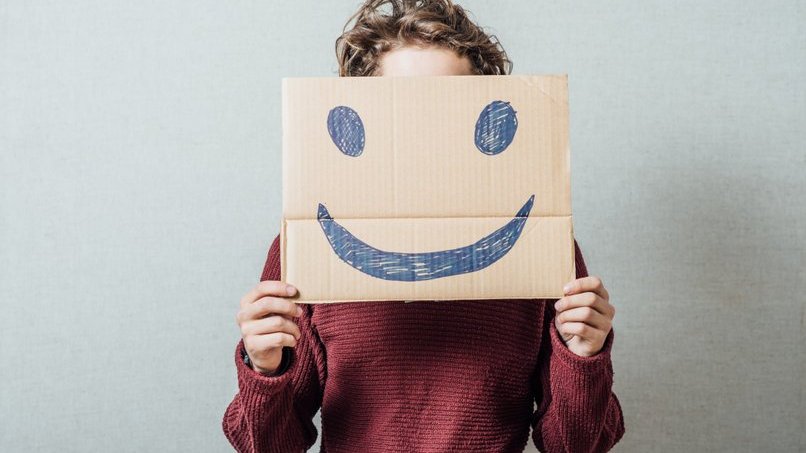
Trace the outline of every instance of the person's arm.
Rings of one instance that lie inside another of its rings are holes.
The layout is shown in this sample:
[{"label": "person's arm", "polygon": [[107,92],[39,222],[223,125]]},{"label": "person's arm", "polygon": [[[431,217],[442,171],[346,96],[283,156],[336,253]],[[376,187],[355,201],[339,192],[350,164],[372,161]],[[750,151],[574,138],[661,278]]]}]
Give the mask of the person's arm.
[{"label": "person's arm", "polygon": [[[312,419],[321,405],[325,368],[323,348],[311,324],[312,306],[303,304],[303,313],[297,320],[301,335],[296,347],[283,347],[283,361],[274,374],[268,375],[254,370],[244,358],[243,340],[239,341],[234,354],[238,378],[239,391],[227,408],[222,421],[222,428],[228,440],[237,452],[292,452],[305,451],[315,443],[318,433]],[[279,237],[271,245],[261,280],[280,280]]]},{"label": "person's arm", "polygon": [[[612,391],[613,372],[610,354],[615,332],[610,330],[602,348],[598,353],[589,357],[578,356],[566,347],[554,323],[555,311],[552,301],[546,301],[545,306],[542,343],[534,385],[534,391],[537,408],[532,417],[532,438],[537,448],[543,452],[602,452],[610,450],[621,438],[625,432],[622,410],[618,399]],[[588,277],[588,272],[578,245],[574,240],[577,278]]]}]

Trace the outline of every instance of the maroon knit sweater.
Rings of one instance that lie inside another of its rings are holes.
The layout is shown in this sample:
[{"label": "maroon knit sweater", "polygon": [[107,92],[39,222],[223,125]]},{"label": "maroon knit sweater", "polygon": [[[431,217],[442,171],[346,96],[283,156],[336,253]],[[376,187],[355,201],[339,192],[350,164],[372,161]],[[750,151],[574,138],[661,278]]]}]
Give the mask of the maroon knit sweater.
[{"label": "maroon knit sweater", "polygon": [[[312,418],[321,407],[321,452],[523,452],[531,430],[534,444],[543,452],[605,452],[621,439],[625,429],[620,404],[612,390],[613,374],[610,353],[613,341],[612,329],[601,352],[591,357],[581,357],[566,349],[554,325],[553,299],[521,300],[382,302],[300,304],[304,314],[297,320],[302,334],[296,348],[285,348],[290,362],[280,374],[270,377],[254,371],[242,360],[242,340],[235,352],[239,391],[224,413],[223,430],[232,445],[240,452],[301,452],[313,446],[318,434]],[[261,280],[280,279],[279,238],[274,238]],[[575,241],[577,278],[589,275],[579,248]]]}]

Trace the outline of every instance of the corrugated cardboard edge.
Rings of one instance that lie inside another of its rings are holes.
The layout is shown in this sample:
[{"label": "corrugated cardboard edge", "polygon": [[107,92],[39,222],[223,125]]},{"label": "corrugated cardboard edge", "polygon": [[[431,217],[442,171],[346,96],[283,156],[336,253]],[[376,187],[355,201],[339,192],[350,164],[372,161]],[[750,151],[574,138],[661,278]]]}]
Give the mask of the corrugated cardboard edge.
[{"label": "corrugated cardboard edge", "polygon": [[282,219],[280,227],[280,250],[281,272],[281,281],[286,282],[287,280],[287,266],[286,259],[287,261],[286,242],[286,229],[287,223],[286,219]]},{"label": "corrugated cardboard edge", "polygon": [[[284,208],[281,214],[280,237],[280,243],[281,281],[287,282],[287,243],[286,232],[287,222],[285,217]],[[281,155],[285,157],[286,149],[287,123],[286,119],[288,115],[287,111],[288,107],[285,93],[289,77],[284,77],[281,81],[281,122],[282,150]],[[281,177],[283,190],[285,190],[286,182],[286,159],[281,157]]]}]

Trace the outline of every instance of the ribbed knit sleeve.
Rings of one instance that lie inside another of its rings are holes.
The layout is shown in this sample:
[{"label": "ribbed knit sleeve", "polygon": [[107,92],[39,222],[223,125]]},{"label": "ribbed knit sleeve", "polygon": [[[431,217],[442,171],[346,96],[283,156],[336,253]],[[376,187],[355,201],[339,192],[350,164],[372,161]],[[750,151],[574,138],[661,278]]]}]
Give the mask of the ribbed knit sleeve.
[{"label": "ribbed knit sleeve", "polygon": [[[305,451],[315,443],[318,433],[312,419],[321,405],[325,370],[323,348],[312,325],[312,305],[300,304],[303,309],[303,315],[296,319],[302,335],[294,348],[285,347],[284,354],[290,352],[290,362],[285,371],[271,377],[252,370],[242,359],[243,340],[239,341],[235,353],[235,363],[237,371],[239,391],[227,408],[222,422],[223,432],[237,452],[280,452],[284,453]],[[278,236],[271,244],[261,280],[280,280],[279,240]]]},{"label": "ribbed knit sleeve", "polygon": [[[610,355],[615,331],[610,331],[600,352],[590,357],[578,356],[568,349],[563,342],[554,322],[555,313],[553,300],[546,302],[543,317],[543,333],[541,351],[536,375],[539,381],[534,384],[537,407],[532,420],[532,438],[537,448],[544,452],[602,452],[610,450],[621,438],[625,431],[620,403],[612,391],[613,371]],[[574,241],[577,278],[588,277],[588,272],[578,244]]]}]

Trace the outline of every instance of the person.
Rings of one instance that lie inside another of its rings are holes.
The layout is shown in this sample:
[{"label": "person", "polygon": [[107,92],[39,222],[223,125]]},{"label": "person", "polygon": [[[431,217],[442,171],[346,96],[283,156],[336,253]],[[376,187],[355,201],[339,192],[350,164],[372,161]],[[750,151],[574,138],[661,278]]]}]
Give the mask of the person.
[{"label": "person", "polygon": [[[235,353],[239,390],[224,414],[222,428],[231,445],[240,452],[295,452],[308,450],[318,438],[313,416],[321,409],[322,452],[524,451],[530,435],[539,450],[549,452],[609,451],[625,432],[620,402],[612,391],[613,373],[610,355],[614,338],[612,323],[615,311],[601,278],[589,275],[578,244],[574,239],[576,279],[566,285],[564,298],[548,300],[498,300],[334,303],[314,305],[293,303],[296,288],[280,280],[279,237],[273,238],[260,282],[242,298],[236,319],[242,336]],[[497,39],[472,22],[464,9],[448,0],[368,0],[350,20],[336,43],[340,76],[394,76],[510,74],[512,64]]]}]

